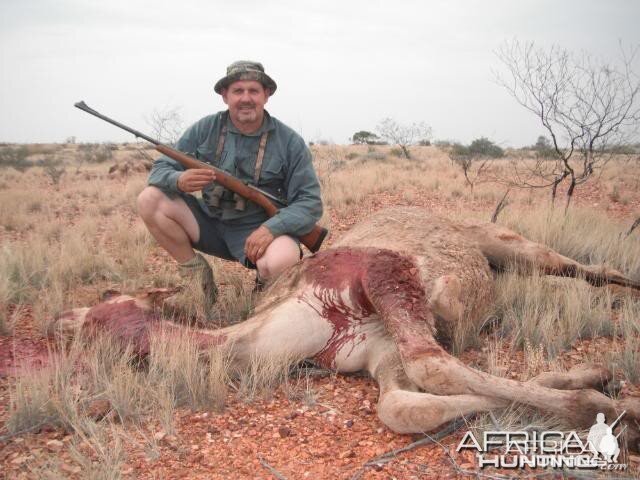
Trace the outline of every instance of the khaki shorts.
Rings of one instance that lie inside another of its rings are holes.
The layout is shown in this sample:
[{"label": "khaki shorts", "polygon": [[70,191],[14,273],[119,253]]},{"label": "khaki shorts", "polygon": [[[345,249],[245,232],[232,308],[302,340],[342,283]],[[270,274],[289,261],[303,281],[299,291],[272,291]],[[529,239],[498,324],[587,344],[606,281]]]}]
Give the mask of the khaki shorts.
[{"label": "khaki shorts", "polygon": [[[201,208],[197,199],[192,195],[184,194],[181,195],[194,215],[200,229],[200,237],[198,241],[192,244],[193,248],[204,253],[224,259],[237,261],[247,268],[256,269],[255,265],[245,257],[244,249],[246,240],[249,235],[264,223],[264,219],[258,219],[252,223],[245,222],[241,224],[234,222],[226,222],[208,216]],[[298,239],[293,237],[298,243]]]}]

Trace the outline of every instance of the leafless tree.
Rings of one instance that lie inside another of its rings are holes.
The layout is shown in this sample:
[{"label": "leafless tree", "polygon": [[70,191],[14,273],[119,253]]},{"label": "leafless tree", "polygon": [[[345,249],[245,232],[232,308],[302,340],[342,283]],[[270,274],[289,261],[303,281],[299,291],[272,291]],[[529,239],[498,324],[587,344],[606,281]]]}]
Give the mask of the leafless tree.
[{"label": "leafless tree", "polygon": [[555,155],[552,159],[539,158],[532,165],[525,162],[514,163],[512,185],[539,188],[551,187],[552,203],[556,198],[558,186],[567,179],[568,185],[566,196],[565,211],[569,206],[576,187],[586,182],[609,162],[613,155],[611,148],[628,142],[638,134],[638,125],[640,121],[640,80],[632,68],[638,48],[627,51],[621,46],[621,59],[616,65],[600,61],[585,53],[576,54],[556,46],[546,49],[537,47],[533,42],[527,43],[515,40],[504,43],[497,53],[498,57],[507,69],[507,74],[498,74],[498,81],[515,99],[518,103],[538,117],[550,137]]},{"label": "leafless tree", "polygon": [[472,193],[475,185],[482,182],[492,181],[494,179],[484,176],[483,173],[488,168],[490,159],[500,158],[504,156],[504,152],[502,148],[487,138],[483,137],[474,140],[467,146],[455,142],[448,152],[449,157],[453,164],[459,166],[463,172],[466,182]]},{"label": "leafless tree", "polygon": [[[165,144],[173,145],[177,142],[184,130],[184,126],[182,116],[180,112],[180,107],[166,107],[160,110],[155,109],[146,120],[147,125],[151,128],[151,137],[156,139]],[[150,161],[154,160],[153,156],[148,153],[143,146],[137,149],[139,158],[143,160]],[[144,145],[148,148],[148,143]]]},{"label": "leafless tree", "polygon": [[453,151],[448,155],[453,164],[457,165],[462,169],[466,182],[470,189],[471,193],[473,193],[474,187],[483,178],[482,173],[488,165],[490,158],[488,157],[478,157],[468,153],[457,153]]},{"label": "leafless tree", "polygon": [[407,125],[400,124],[391,118],[384,118],[378,125],[376,129],[380,136],[392,144],[396,144],[401,148],[404,155],[407,159],[411,159],[409,150],[409,146],[423,140],[428,140],[431,136],[431,128],[425,122],[414,123]]},{"label": "leafless tree", "polygon": [[184,131],[182,116],[180,112],[180,107],[166,107],[161,110],[155,109],[147,120],[147,124],[152,128],[152,136],[164,143],[174,145]]}]

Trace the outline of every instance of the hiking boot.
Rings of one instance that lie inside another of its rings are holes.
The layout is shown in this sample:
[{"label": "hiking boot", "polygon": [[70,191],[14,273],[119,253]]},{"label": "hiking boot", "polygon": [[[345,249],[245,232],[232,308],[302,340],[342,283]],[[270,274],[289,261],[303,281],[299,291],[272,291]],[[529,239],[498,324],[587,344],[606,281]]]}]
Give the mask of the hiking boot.
[{"label": "hiking boot", "polygon": [[206,321],[217,321],[217,313],[214,307],[218,296],[218,289],[214,280],[214,274],[207,260],[199,253],[190,260],[178,266],[180,275],[184,280],[184,285],[181,292],[166,301],[165,305],[177,312],[185,313],[189,316],[201,314],[205,317]]},{"label": "hiking boot", "polygon": [[252,292],[253,293],[260,293],[264,291],[267,285],[267,281],[264,279],[256,272],[256,276],[254,286]]}]

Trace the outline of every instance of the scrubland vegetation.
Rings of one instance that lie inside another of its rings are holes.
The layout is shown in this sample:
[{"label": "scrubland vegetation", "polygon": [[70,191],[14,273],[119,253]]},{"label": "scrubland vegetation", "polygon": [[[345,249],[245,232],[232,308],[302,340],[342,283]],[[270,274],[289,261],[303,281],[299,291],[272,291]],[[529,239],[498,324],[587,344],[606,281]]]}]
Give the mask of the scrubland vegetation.
[{"label": "scrubland vegetation", "polygon": [[[103,290],[114,289],[130,294],[145,287],[178,285],[175,265],[157,246],[135,214],[135,199],[147,178],[141,173],[115,178],[106,175],[109,162],[139,155],[134,147],[61,145],[53,146],[5,146],[0,169],[0,335],[16,335],[25,322],[34,326],[33,336],[55,336],[54,316],[67,308],[96,304]],[[220,412],[231,397],[247,402],[281,388],[293,402],[315,402],[316,394],[307,370],[294,367],[300,359],[254,359],[248,369],[237,371],[227,351],[198,352],[188,335],[167,343],[160,335],[152,340],[151,355],[143,362],[131,351],[105,338],[86,344],[82,339],[50,341],[51,359],[45,368],[28,370],[7,381],[9,403],[3,415],[5,426],[0,435],[31,431],[46,424],[65,429],[73,434],[70,450],[74,463],[92,478],[119,478],[126,455],[127,432],[138,432],[151,459],[159,441],[152,431],[175,435],[174,416],[178,409]],[[496,303],[481,332],[469,332],[465,343],[478,351],[477,366],[499,375],[510,375],[525,380],[546,369],[564,368],[577,347],[588,352],[582,359],[603,362],[615,370],[618,378],[632,384],[640,383],[640,299],[613,290],[588,286],[585,282],[534,275],[525,278],[510,270],[497,276]],[[507,150],[504,158],[491,159],[471,186],[461,165],[450,158],[451,147],[412,147],[410,160],[394,153],[393,147],[377,145],[313,146],[312,150],[327,210],[322,221],[337,236],[366,213],[390,204],[419,205],[452,218],[488,220],[507,187],[498,180],[510,174],[510,161],[538,161]],[[591,191],[588,187],[576,193],[576,202],[567,212],[550,206],[547,193],[537,189],[513,189],[499,222],[580,262],[607,264],[640,281],[640,231],[628,232],[640,205],[640,163],[632,156],[622,155],[608,163]],[[228,324],[244,320],[253,305],[251,274],[229,263],[210,258],[222,293],[217,306]],[[58,476],[60,466],[53,457],[33,467],[33,474],[41,478]],[[57,158],[56,168],[65,169],[55,181],[47,169],[46,158]],[[499,419],[503,427],[521,417],[521,412],[510,410]],[[597,348],[588,348],[589,340],[602,339]],[[512,370],[512,358],[520,358],[520,369]],[[195,298],[192,312],[200,312]]]}]

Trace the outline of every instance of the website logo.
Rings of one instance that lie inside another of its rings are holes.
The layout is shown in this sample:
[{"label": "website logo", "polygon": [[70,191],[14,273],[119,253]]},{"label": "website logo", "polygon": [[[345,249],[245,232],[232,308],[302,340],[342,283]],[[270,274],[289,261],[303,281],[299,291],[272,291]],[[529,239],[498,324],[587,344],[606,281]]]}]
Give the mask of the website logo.
[{"label": "website logo", "polygon": [[598,469],[612,471],[623,471],[627,469],[627,464],[618,463],[620,452],[619,441],[626,428],[625,424],[616,435],[615,431],[626,412],[622,412],[610,425],[605,423],[605,415],[599,412],[584,441],[576,431],[565,432],[552,430],[548,431],[484,431],[480,443],[472,431],[467,431],[455,450],[475,450],[480,469],[489,466],[508,469],[539,468]]}]

